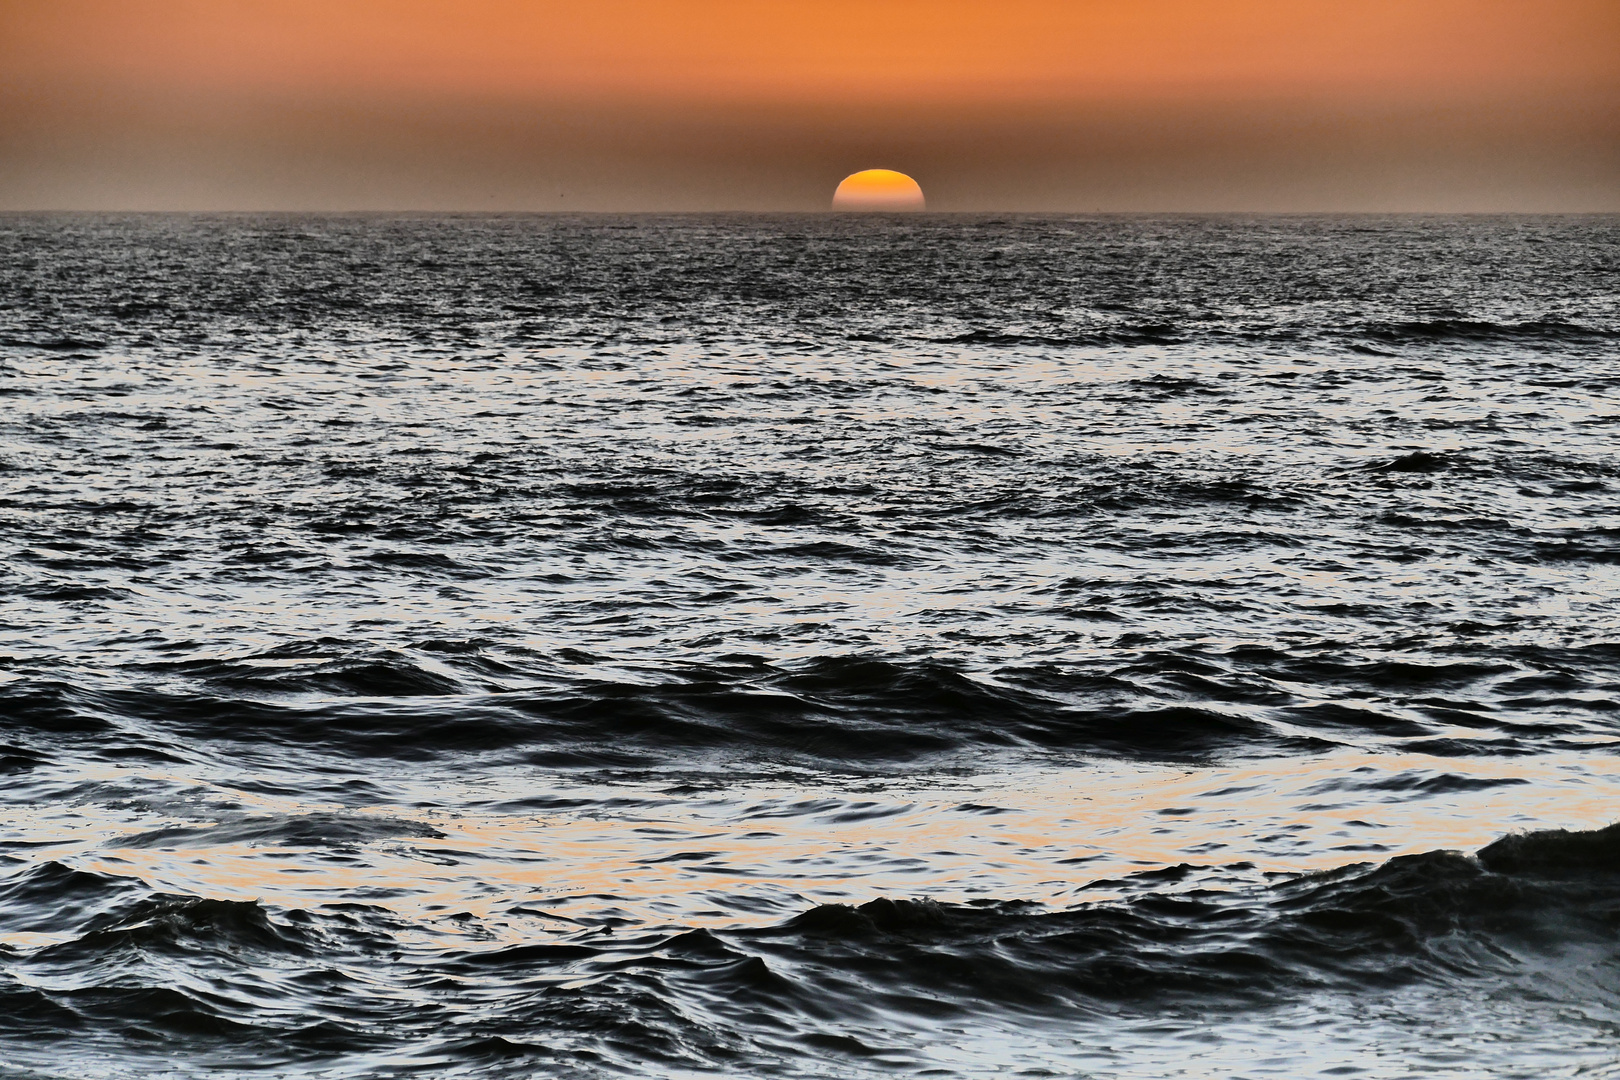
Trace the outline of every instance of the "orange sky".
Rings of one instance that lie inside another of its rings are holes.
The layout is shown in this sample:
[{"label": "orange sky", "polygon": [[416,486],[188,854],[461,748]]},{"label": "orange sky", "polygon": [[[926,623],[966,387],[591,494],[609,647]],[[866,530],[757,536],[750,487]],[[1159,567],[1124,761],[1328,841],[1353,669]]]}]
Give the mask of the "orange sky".
[{"label": "orange sky", "polygon": [[[590,0],[0,0],[0,206],[486,206],[627,208],[806,208],[824,202],[841,171],[878,166],[919,169],[932,206],[947,208],[1284,209],[1620,209],[1620,0]],[[1361,189],[1346,174],[1345,147],[1356,148]]]}]

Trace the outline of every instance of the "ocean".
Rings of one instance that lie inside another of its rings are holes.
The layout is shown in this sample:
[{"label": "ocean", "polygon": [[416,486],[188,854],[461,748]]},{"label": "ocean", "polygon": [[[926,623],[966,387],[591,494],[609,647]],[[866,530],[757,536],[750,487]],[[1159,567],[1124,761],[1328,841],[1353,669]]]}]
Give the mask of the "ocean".
[{"label": "ocean", "polygon": [[12,215],[0,224],[0,1078],[1035,1077],[1620,1077],[1620,337],[1620,217],[1291,216]]}]

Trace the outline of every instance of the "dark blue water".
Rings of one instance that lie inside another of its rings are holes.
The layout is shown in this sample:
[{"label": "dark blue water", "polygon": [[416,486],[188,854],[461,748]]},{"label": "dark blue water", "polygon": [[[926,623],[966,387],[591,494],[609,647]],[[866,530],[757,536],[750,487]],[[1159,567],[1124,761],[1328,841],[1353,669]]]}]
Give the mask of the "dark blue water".
[{"label": "dark blue water", "polygon": [[71,216],[0,218],[0,1077],[1063,1076],[1620,1076],[1620,724],[1620,218],[517,217]]}]

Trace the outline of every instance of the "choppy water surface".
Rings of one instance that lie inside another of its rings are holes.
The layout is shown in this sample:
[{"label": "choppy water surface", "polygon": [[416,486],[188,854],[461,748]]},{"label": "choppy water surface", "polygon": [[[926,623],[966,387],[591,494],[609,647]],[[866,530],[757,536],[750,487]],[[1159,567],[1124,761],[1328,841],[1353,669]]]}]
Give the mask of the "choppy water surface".
[{"label": "choppy water surface", "polygon": [[417,217],[0,217],[0,1076],[1038,1076],[1620,1076],[1620,830],[1610,830],[1620,786],[1620,219]]}]

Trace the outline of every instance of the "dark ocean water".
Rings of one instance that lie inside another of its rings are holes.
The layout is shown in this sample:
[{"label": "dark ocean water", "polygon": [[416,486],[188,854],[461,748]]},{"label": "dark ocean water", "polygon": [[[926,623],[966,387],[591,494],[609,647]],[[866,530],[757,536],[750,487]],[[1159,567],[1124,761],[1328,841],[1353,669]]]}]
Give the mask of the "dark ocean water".
[{"label": "dark ocean water", "polygon": [[1620,1076],[1620,827],[1620,515],[1620,218],[0,216],[0,1078],[701,1076],[1470,1077]]}]

